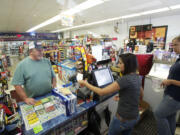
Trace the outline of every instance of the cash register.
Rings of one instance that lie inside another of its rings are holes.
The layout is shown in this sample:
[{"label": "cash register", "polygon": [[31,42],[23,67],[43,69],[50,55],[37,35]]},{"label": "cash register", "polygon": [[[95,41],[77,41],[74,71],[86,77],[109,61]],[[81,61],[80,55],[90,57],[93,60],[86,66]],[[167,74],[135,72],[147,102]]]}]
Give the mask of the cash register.
[{"label": "cash register", "polygon": [[[92,84],[100,88],[103,88],[109,85],[114,82],[114,80],[111,70],[108,68],[100,68],[102,69],[93,70],[92,73],[92,79],[94,83]],[[108,96],[109,96],[111,95],[100,96],[95,93],[93,95],[93,100],[98,101],[100,101],[104,99]]]},{"label": "cash register", "polygon": [[[102,69],[97,69],[92,71],[91,74],[87,75],[89,76],[88,78],[88,82],[93,85],[100,88],[103,88],[110,84],[114,82],[114,79],[110,69],[108,68],[100,68]],[[88,88],[84,87],[83,88],[79,88],[79,90],[77,94],[77,97],[81,99],[85,100],[90,97],[90,95],[91,91]],[[103,99],[108,96],[110,95],[102,96],[101,97],[95,93],[93,93],[93,100],[98,101]],[[70,81],[74,82],[73,83],[73,84],[77,83],[76,76],[75,76],[70,79]]]}]

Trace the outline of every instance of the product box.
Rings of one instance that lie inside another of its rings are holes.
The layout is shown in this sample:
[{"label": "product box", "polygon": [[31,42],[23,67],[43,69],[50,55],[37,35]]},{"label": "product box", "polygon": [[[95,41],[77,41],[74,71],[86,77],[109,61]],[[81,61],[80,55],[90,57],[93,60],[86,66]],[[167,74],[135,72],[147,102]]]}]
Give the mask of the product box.
[{"label": "product box", "polygon": [[58,64],[59,78],[66,84],[70,83],[69,78],[77,74],[76,73],[75,61],[71,60],[67,59],[69,60],[66,60]]},{"label": "product box", "polygon": [[66,115],[69,116],[76,112],[77,97],[73,94],[67,95],[65,95],[62,93],[57,89],[53,89],[52,92],[54,96],[58,97],[60,102],[62,103],[60,104],[63,104],[66,110]]}]

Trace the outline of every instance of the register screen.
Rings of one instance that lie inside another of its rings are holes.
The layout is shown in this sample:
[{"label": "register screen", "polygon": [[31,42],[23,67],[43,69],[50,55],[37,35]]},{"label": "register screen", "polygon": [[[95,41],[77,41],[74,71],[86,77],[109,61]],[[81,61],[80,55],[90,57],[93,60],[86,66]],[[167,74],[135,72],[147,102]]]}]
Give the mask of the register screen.
[{"label": "register screen", "polygon": [[98,86],[101,87],[109,84],[113,82],[113,78],[108,68],[104,69],[103,69],[95,71],[94,73],[97,83]]}]

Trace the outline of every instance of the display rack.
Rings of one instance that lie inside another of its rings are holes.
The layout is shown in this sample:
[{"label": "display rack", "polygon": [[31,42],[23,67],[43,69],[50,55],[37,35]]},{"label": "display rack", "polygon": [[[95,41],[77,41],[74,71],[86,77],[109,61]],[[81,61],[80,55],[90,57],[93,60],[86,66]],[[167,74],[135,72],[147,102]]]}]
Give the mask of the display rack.
[{"label": "display rack", "polygon": [[50,96],[36,102],[36,104],[34,106],[28,105],[25,104],[20,107],[22,114],[23,119],[25,124],[26,130],[29,130],[40,124],[42,124],[49,120],[54,118],[55,117],[59,115],[61,115],[65,113],[65,109],[62,105],[58,103],[54,97],[55,96]]}]

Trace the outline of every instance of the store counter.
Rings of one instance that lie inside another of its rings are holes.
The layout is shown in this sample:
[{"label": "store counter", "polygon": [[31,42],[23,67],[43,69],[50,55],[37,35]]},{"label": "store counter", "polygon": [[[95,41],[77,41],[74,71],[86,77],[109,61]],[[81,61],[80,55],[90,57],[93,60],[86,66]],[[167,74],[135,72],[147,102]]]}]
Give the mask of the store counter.
[{"label": "store counter", "polygon": [[147,75],[145,79],[144,96],[144,100],[148,102],[152,109],[152,111],[156,111],[155,110],[160,103],[163,97],[164,93],[164,88],[162,87],[161,86],[162,81],[168,77],[168,75],[171,65],[167,64],[158,63],[154,63],[153,66],[150,71],[148,75]]},{"label": "store counter", "polygon": [[[38,125],[35,127],[29,130],[28,131],[25,127],[25,124],[23,124],[22,129],[24,134],[27,135],[31,135],[35,134],[36,130],[38,135],[45,134],[55,134],[53,135],[63,134],[63,132],[66,134],[70,134],[74,135],[77,134],[83,130],[87,127],[87,123],[88,119],[87,114],[88,110],[109,99],[113,96],[114,96],[114,94],[110,96],[109,96],[100,102],[92,101],[85,103],[82,104],[77,107],[77,111],[72,115],[71,116],[67,116],[64,114],[62,114],[51,119],[41,124],[41,123],[38,124],[43,126],[38,127]],[[51,96],[53,94],[47,94],[47,95],[37,98],[36,99],[36,100],[40,100],[47,97]],[[22,102],[18,105],[21,106],[25,104]],[[20,109],[19,112],[22,117],[22,113]],[[72,129],[76,129],[74,130],[72,132]]]}]

